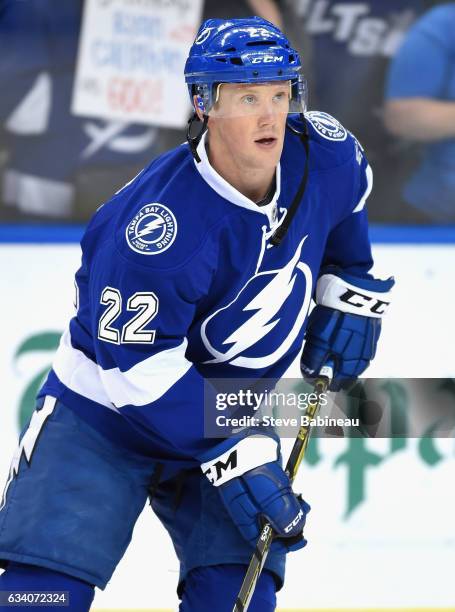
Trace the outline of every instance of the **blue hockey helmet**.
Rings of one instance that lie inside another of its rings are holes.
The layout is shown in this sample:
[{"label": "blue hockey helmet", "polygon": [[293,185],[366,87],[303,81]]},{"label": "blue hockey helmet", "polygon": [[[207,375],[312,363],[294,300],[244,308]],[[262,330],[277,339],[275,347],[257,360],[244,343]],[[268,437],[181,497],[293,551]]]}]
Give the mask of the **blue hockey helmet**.
[{"label": "blue hockey helmet", "polygon": [[259,16],[232,20],[210,19],[202,23],[190,51],[185,67],[185,78],[192,104],[194,94],[200,97],[200,106],[205,114],[209,112],[216,100],[216,86],[220,83],[252,83],[257,84],[278,81],[291,81],[289,113],[303,113],[306,107],[306,82],[301,73],[301,62],[298,52],[290,46],[289,42],[277,26]]}]

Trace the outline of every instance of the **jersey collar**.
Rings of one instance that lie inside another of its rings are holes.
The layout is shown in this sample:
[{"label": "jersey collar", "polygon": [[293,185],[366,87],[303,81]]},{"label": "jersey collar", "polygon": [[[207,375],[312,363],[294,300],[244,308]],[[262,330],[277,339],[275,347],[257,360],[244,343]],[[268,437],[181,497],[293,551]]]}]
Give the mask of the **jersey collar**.
[{"label": "jersey collar", "polygon": [[231,185],[220,175],[216,171],[211,165],[208,158],[205,145],[206,143],[207,131],[203,136],[197,148],[197,152],[201,161],[198,163],[194,160],[195,165],[202,178],[220,196],[234,204],[260,214],[264,214],[268,218],[270,225],[274,224],[276,220],[276,216],[277,202],[280,194],[281,186],[281,170],[279,162],[276,169],[276,188],[275,193],[269,204],[263,206],[259,206],[237,190]]}]

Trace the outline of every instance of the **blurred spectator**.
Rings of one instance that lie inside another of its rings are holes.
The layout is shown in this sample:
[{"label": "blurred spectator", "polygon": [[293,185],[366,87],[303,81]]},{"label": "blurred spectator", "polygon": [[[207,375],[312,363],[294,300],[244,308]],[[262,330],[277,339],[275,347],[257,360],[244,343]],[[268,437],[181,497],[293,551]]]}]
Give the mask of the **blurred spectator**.
[{"label": "blurred spectator", "polygon": [[279,4],[276,0],[206,0],[204,6],[203,19],[214,18],[233,18],[246,17],[256,15],[267,19],[281,28],[283,24],[282,16]]},{"label": "blurred spectator", "polygon": [[423,16],[409,32],[391,66],[387,87],[386,124],[391,133],[404,139],[424,144],[421,162],[404,189],[404,199],[412,206],[424,212],[430,220],[441,222],[455,222],[455,1],[446,5],[434,8]]},{"label": "blurred spectator", "polygon": [[[369,0],[356,2],[344,0],[285,0],[286,13],[290,15],[311,40],[311,70],[306,70],[309,83],[310,107],[332,114],[354,133],[364,147],[374,171],[374,188],[369,200],[369,212],[371,220],[395,222],[402,220],[421,221],[417,212],[406,220],[398,204],[404,179],[416,162],[415,147],[393,138],[383,127],[383,89],[390,58],[394,55],[409,27],[425,9],[428,4],[423,0]],[[309,59],[304,49],[303,58]]]},{"label": "blurred spectator", "polygon": [[[76,117],[70,111],[74,75],[84,0],[0,0],[0,38],[2,42],[2,55],[0,59],[0,169],[0,220],[86,220],[101,203],[160,152],[183,141],[184,133],[180,130],[166,130],[114,121],[106,121]],[[281,15],[276,0],[205,0],[204,17],[238,17],[258,14],[282,26]]]},{"label": "blurred spectator", "polygon": [[133,177],[157,152],[157,130],[148,126],[130,125],[116,121],[105,121],[75,117],[70,111],[73,81],[83,6],[83,0],[0,0],[0,38],[2,42],[0,61],[0,147],[3,151],[3,172],[0,220],[37,219],[86,220],[100,204],[125,182]]}]

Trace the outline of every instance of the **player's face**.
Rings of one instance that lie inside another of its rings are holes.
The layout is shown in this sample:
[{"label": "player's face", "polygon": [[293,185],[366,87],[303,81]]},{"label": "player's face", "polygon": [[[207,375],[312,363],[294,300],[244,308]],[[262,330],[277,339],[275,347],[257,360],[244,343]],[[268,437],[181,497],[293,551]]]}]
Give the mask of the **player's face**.
[{"label": "player's face", "polygon": [[209,128],[211,135],[211,141],[222,142],[227,153],[234,157],[243,167],[251,169],[272,169],[276,167],[282,152],[286,122],[289,110],[290,85],[288,81],[255,85],[247,84],[223,84],[219,86],[218,100],[209,114]]}]

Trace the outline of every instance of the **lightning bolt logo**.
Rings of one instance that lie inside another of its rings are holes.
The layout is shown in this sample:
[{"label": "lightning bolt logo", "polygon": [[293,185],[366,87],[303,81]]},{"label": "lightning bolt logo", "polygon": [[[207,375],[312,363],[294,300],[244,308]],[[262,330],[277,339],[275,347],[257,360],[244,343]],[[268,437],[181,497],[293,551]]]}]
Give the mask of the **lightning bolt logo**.
[{"label": "lightning bolt logo", "polygon": [[46,397],[43,407],[38,411],[34,412],[28,427],[16,450],[12,460],[8,477],[2,497],[0,505],[0,511],[5,505],[7,492],[13,480],[17,476],[22,458],[30,465],[32,457],[39,435],[42,430],[45,423],[54,410],[56,403],[56,399],[51,397]]},{"label": "lightning bolt logo", "polygon": [[[270,366],[286,353],[296,338],[304,322],[310,304],[312,289],[312,274],[308,265],[300,261],[303,244],[307,236],[305,236],[300,243],[290,261],[282,269],[257,273],[248,281],[231,303],[217,311],[206,320],[201,327],[201,333],[204,344],[208,351],[215,357],[204,363],[220,363],[228,361],[235,366],[257,369]],[[252,316],[231,333],[222,343],[223,346],[230,345],[226,352],[219,351],[210,342],[207,331],[207,327],[214,318],[222,312],[233,307],[240,299],[245,290],[260,277],[270,276],[271,280],[243,307],[242,312],[253,312]],[[301,307],[292,323],[291,327],[277,349],[269,354],[261,357],[246,357],[241,354],[252,347],[268,334],[280,322],[279,312],[293,291],[298,274],[303,274],[306,282],[305,294]]]},{"label": "lightning bolt logo", "polygon": [[137,253],[148,255],[156,255],[165,251],[173,244],[177,234],[177,221],[172,211],[166,206],[158,202],[154,202],[143,205],[126,227],[125,234],[126,240],[130,248]]},{"label": "lightning bolt logo", "polygon": [[164,221],[161,217],[156,217],[154,220],[150,221],[137,233],[136,237],[142,237],[151,233],[155,230],[159,228],[164,225]]}]

